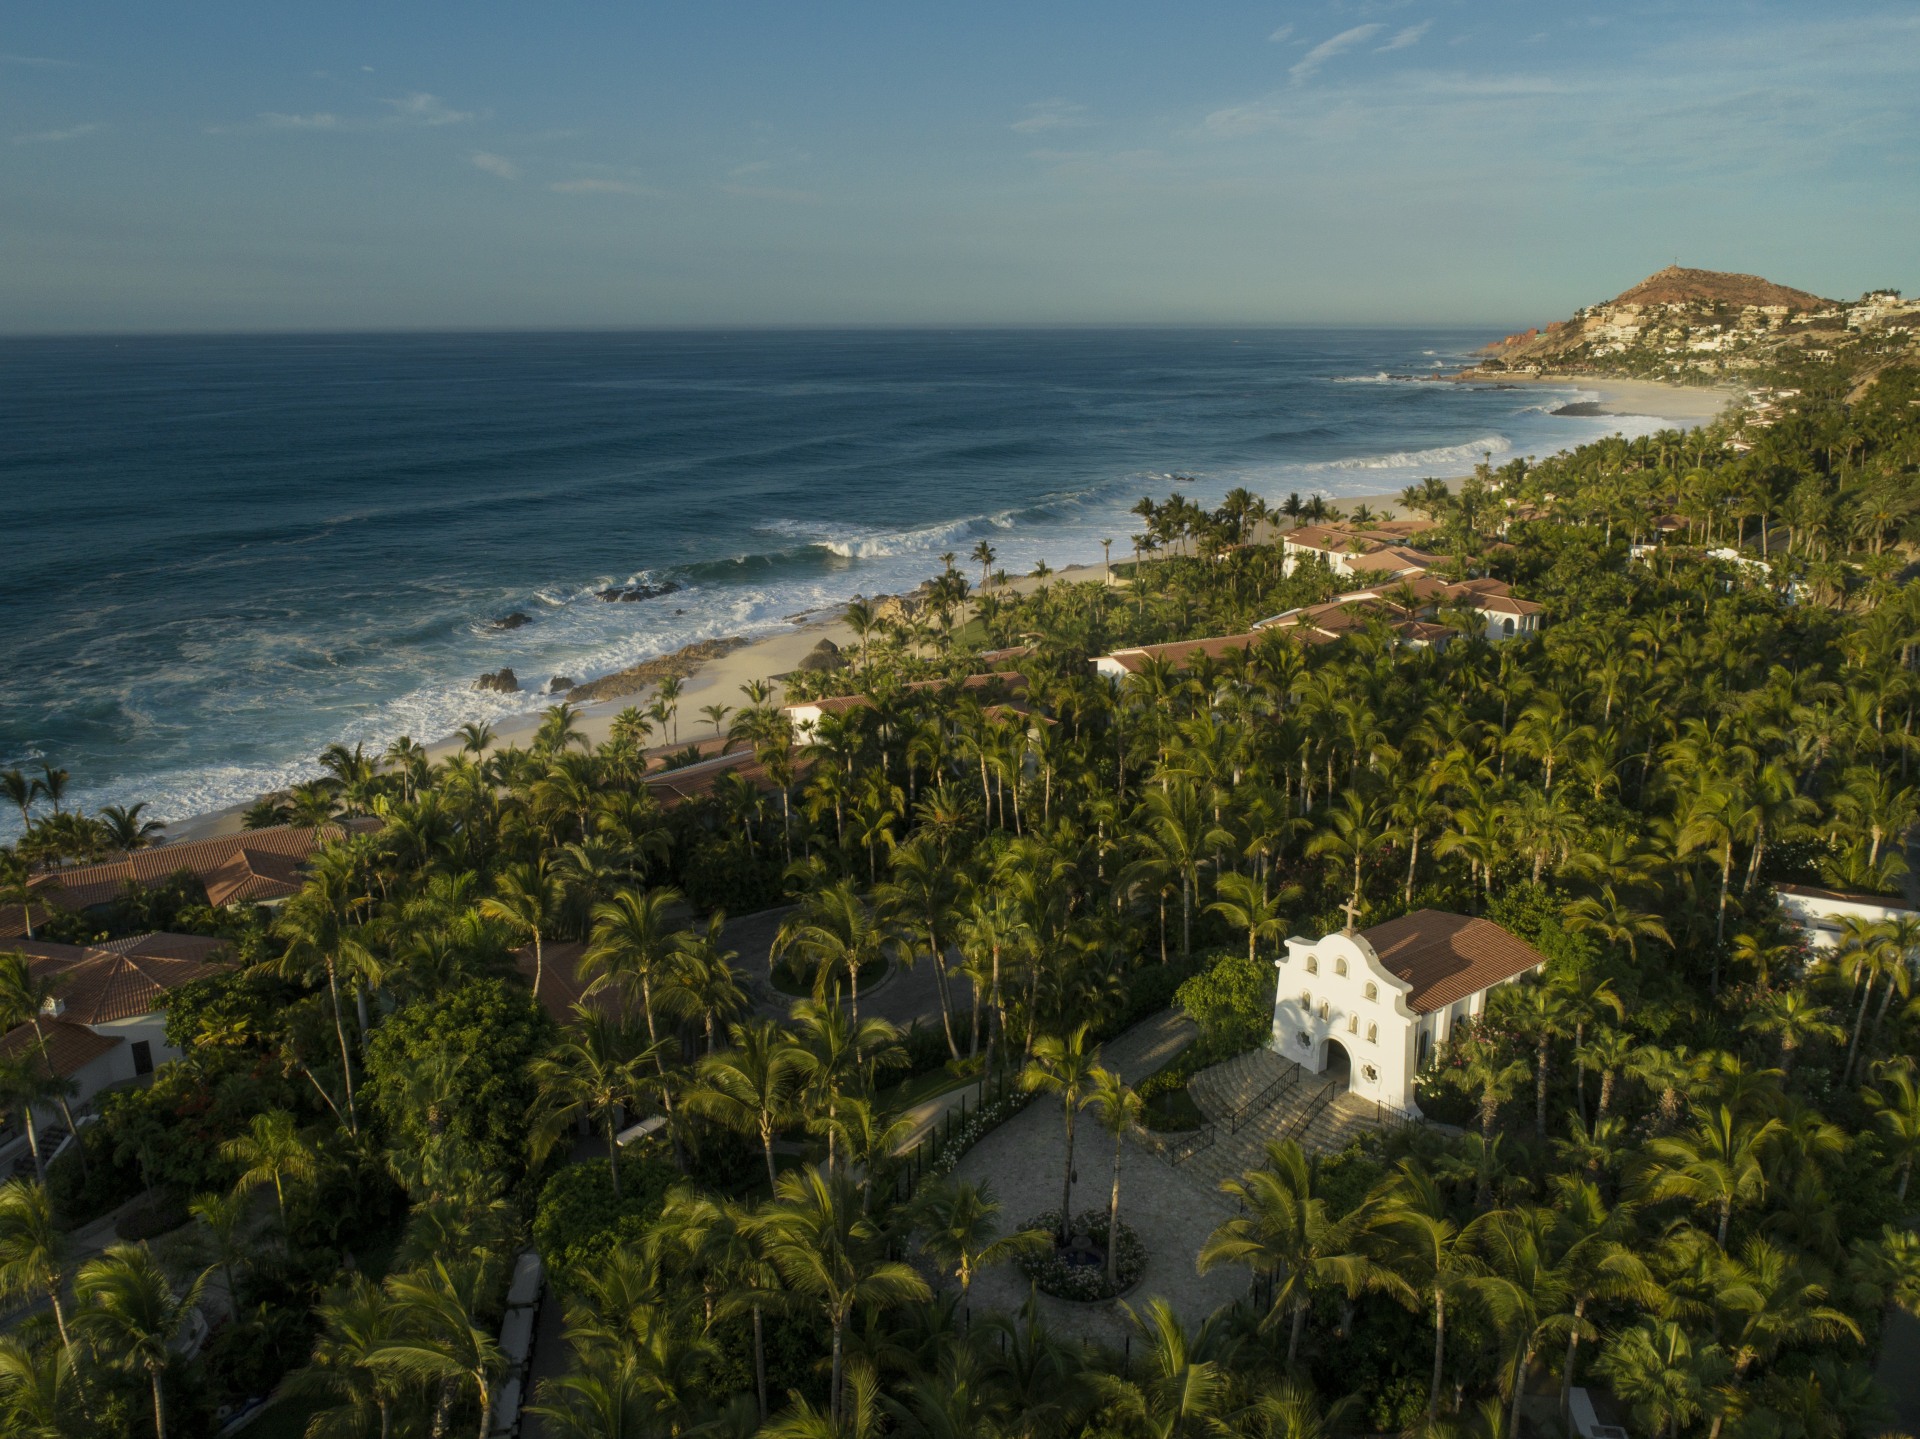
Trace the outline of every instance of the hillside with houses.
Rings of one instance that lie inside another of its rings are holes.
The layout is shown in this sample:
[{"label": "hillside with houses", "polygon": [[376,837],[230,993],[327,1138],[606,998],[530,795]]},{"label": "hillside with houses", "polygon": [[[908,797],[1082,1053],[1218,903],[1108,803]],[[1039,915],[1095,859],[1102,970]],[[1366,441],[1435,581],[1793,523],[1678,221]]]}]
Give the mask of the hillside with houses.
[{"label": "hillside with houses", "polygon": [[1506,336],[1488,347],[1468,376],[1476,378],[1552,374],[1614,375],[1697,383],[1729,379],[1764,379],[1771,373],[1834,365],[1871,372],[1920,355],[1920,300],[1906,299],[1895,289],[1872,289],[1853,301],[1832,300],[1748,275],[1669,266],[1609,300],[1577,310],[1570,318]]}]

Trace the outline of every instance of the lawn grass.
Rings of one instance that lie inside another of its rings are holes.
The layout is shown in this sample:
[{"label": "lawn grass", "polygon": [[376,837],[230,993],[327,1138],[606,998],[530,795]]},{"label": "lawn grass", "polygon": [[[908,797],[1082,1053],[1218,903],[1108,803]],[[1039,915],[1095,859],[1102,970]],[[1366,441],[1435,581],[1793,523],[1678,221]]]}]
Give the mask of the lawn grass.
[{"label": "lawn grass", "polygon": [[1147,1101],[1143,1115],[1146,1127],[1155,1131],[1181,1131],[1198,1129],[1207,1121],[1184,1086],[1161,1092]]},{"label": "lawn grass", "polygon": [[978,1084],[981,1076],[978,1072],[955,1074],[946,1065],[942,1066],[878,1092],[874,1099],[885,1107],[903,1110],[943,1094]]}]

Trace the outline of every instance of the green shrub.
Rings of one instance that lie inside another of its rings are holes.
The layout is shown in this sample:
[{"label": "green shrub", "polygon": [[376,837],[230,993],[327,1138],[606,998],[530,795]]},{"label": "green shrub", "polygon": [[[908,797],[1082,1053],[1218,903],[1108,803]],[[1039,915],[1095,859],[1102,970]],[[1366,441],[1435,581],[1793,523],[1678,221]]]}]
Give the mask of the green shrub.
[{"label": "green shrub", "polygon": [[1204,970],[1179,984],[1175,997],[1181,1009],[1194,1020],[1210,1050],[1239,1053],[1262,1042],[1271,1031],[1275,983],[1273,967],[1242,952],[1228,952],[1213,959]]},{"label": "green shrub", "polygon": [[620,1161],[621,1193],[615,1198],[610,1165],[598,1159],[564,1167],[550,1178],[541,1191],[533,1223],[533,1240],[555,1282],[564,1288],[569,1275],[590,1271],[617,1245],[639,1239],[648,1223],[658,1216],[676,1176],[671,1166],[657,1161],[623,1157]]}]

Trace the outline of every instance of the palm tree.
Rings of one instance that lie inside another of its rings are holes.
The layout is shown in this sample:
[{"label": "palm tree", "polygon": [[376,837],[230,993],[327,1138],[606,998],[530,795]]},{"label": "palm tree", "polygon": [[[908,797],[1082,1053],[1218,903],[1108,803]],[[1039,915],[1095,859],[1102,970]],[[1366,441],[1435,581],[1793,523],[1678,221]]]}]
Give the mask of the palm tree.
[{"label": "palm tree", "polygon": [[[52,973],[35,978],[25,954],[0,952],[0,1033],[24,1023],[31,1025],[42,1066],[49,1075],[54,1071],[43,1021],[60,987]],[[57,1090],[57,1097],[67,1132],[77,1135],[78,1131],[65,1087]],[[84,1175],[87,1165],[85,1147],[77,1142],[75,1146]]]},{"label": "palm tree", "polygon": [[269,967],[284,976],[298,976],[320,968],[326,975],[336,1037],[341,1058],[350,1132],[358,1134],[354,1078],[339,994],[339,975],[342,967],[358,972],[373,963],[356,927],[348,923],[350,901],[337,883],[318,878],[285,904],[275,922],[275,931],[288,941],[285,953]]},{"label": "palm tree", "polygon": [[56,1101],[63,1109],[76,1087],[73,1081],[50,1071],[37,1051],[17,1051],[0,1057],[0,1115],[12,1109],[20,1114],[37,1177],[43,1185],[46,1178],[45,1161],[41,1151],[39,1132],[34,1109]]},{"label": "palm tree", "polygon": [[1052,1240],[1044,1231],[1026,1230],[1003,1236],[997,1231],[1002,1209],[990,1184],[940,1177],[923,1184],[908,1210],[911,1228],[919,1237],[919,1249],[958,1283],[962,1303],[967,1300],[973,1280],[982,1271],[1018,1255],[1043,1250]]},{"label": "palm tree", "polygon": [[214,1191],[200,1195],[189,1205],[189,1212],[200,1224],[206,1252],[220,1271],[231,1315],[239,1316],[241,1308],[235,1265],[251,1258],[254,1248],[248,1232],[254,1197],[250,1190],[242,1189],[223,1194]]},{"label": "palm tree", "polygon": [[1286,1315],[1290,1323],[1286,1367],[1294,1368],[1315,1290],[1339,1286],[1352,1298],[1371,1280],[1371,1270],[1361,1245],[1374,1211],[1364,1204],[1343,1218],[1332,1214],[1320,1185],[1318,1157],[1308,1158],[1295,1140],[1268,1141],[1262,1166],[1221,1182],[1221,1190],[1235,1200],[1244,1212],[1216,1227],[1197,1255],[1197,1267],[1202,1274],[1224,1263],[1245,1265],[1253,1275],[1273,1282],[1272,1299],[1259,1328],[1267,1333]]},{"label": "palm tree", "polygon": [[21,769],[15,767],[0,772],[0,796],[17,808],[21,816],[23,832],[32,829],[32,807],[44,794],[44,787],[40,780],[26,776]]},{"label": "palm tree", "polygon": [[1648,1141],[1644,1151],[1646,1166],[1638,1181],[1649,1200],[1680,1198],[1713,1210],[1717,1216],[1716,1240],[1724,1249],[1734,1208],[1759,1199],[1766,1189],[1766,1160],[1772,1147],[1786,1131],[1778,1118],[1755,1121],[1739,1119],[1730,1105],[1694,1105],[1692,1127],[1683,1134],[1658,1136]]},{"label": "palm tree", "polygon": [[69,1258],[67,1236],[56,1221],[51,1198],[44,1186],[16,1179],[0,1187],[0,1298],[19,1301],[43,1293],[47,1298],[68,1363],[77,1364],[68,1313],[62,1297]]},{"label": "palm tree", "polygon": [[[1785,1348],[1811,1343],[1830,1342],[1847,1336],[1860,1343],[1862,1330],[1852,1317],[1826,1303],[1827,1291],[1804,1262],[1758,1236],[1747,1241],[1737,1258],[1726,1258],[1717,1277],[1713,1298],[1721,1320],[1715,1327],[1725,1339],[1732,1366],[1728,1384],[1729,1397],[1737,1395],[1754,1365],[1768,1363]],[[1715,1414],[1708,1439],[1718,1439],[1725,1415],[1725,1410]]]},{"label": "palm tree", "polygon": [[898,1029],[886,1021],[873,1018],[857,1022],[839,1005],[803,1001],[792,1007],[798,1041],[806,1056],[806,1080],[810,1103],[825,1115],[821,1127],[828,1139],[828,1170],[833,1173],[838,1161],[838,1108],[849,1091],[869,1086],[876,1068],[906,1061]]},{"label": "palm tree", "polygon": [[536,967],[533,990],[539,995],[543,974],[543,934],[550,933],[558,917],[564,896],[561,882],[548,868],[544,857],[535,862],[512,865],[502,872],[496,882],[496,893],[480,900],[479,911],[485,917],[530,937],[535,951]]},{"label": "palm tree", "polygon": [[20,1439],[65,1439],[79,1432],[79,1419],[72,1413],[79,1391],[77,1373],[65,1349],[39,1347],[15,1335],[0,1336],[0,1428]]},{"label": "palm tree", "polygon": [[842,879],[805,897],[799,912],[781,924],[770,953],[777,959],[793,950],[814,967],[813,991],[816,1002],[837,1001],[840,976],[846,975],[852,1019],[858,1023],[859,970],[895,954],[900,944],[893,928],[860,897],[851,879]]},{"label": "palm tree", "polygon": [[150,847],[165,828],[163,823],[153,820],[142,820],[139,815],[148,807],[144,801],[130,806],[106,806],[99,813],[113,847],[127,854],[137,850]]},{"label": "palm tree", "polygon": [[1350,864],[1351,890],[1345,910],[1347,915],[1346,933],[1354,932],[1357,919],[1363,908],[1363,863],[1385,836],[1379,805],[1355,789],[1342,791],[1338,804],[1326,813],[1326,826],[1308,840],[1306,851],[1309,856],[1328,856],[1343,868]]},{"label": "palm tree", "polygon": [[1162,865],[1169,875],[1179,880],[1182,908],[1182,959],[1191,958],[1191,919],[1198,891],[1200,868],[1214,852],[1232,840],[1230,834],[1212,820],[1211,811],[1193,780],[1178,775],[1159,788],[1149,789],[1136,816],[1136,838],[1148,857]]},{"label": "palm tree", "polygon": [[174,1358],[173,1346],[197,1309],[206,1279],[204,1272],[191,1282],[184,1294],[177,1294],[146,1246],[121,1244],[81,1266],[74,1280],[79,1325],[114,1367],[144,1373],[150,1385],[157,1439],[167,1439],[163,1377]]},{"label": "palm tree", "polygon": [[1884,1134],[1890,1158],[1898,1158],[1900,1176],[1896,1194],[1896,1199],[1904,1204],[1916,1155],[1920,1153],[1920,1087],[1912,1073],[1904,1069],[1889,1068],[1882,1081],[1882,1087],[1866,1089],[1863,1096]]},{"label": "palm tree", "polygon": [[1438,1419],[1443,1372],[1448,1311],[1476,1291],[1483,1267],[1448,1214],[1444,1197],[1432,1178],[1412,1160],[1403,1160],[1384,1212],[1371,1233],[1372,1264],[1368,1280],[1415,1312],[1425,1309],[1432,1317],[1434,1343],[1428,1410],[1429,1423]]},{"label": "palm tree", "polygon": [[622,1109],[635,1103],[645,1087],[640,1071],[652,1054],[650,1047],[641,1043],[637,1033],[625,1021],[582,1004],[574,1005],[575,1019],[552,1050],[532,1061],[529,1073],[542,1094],[542,1108],[533,1129],[532,1151],[536,1163],[542,1161],[560,1137],[570,1132],[583,1119],[600,1119],[606,1136],[612,1193],[616,1201],[620,1198],[620,1153],[616,1133]]},{"label": "palm tree", "polygon": [[1198,1335],[1190,1337],[1171,1306],[1158,1296],[1148,1302],[1144,1318],[1123,1303],[1121,1307],[1146,1343],[1145,1376],[1138,1382],[1129,1375],[1096,1374],[1091,1377],[1102,1400],[1123,1428],[1161,1439],[1178,1439],[1219,1433],[1219,1424],[1230,1398],[1230,1377],[1221,1360],[1228,1346],[1218,1317],[1207,1319]]},{"label": "palm tree", "polygon": [[686,1108],[742,1135],[756,1135],[761,1143],[770,1190],[777,1180],[772,1148],[775,1134],[798,1115],[797,1099],[808,1067],[808,1055],[774,1022],[764,1018],[728,1025],[729,1047],[700,1061],[696,1083],[686,1094]]},{"label": "palm tree", "polygon": [[1042,1036],[1033,1043],[1031,1060],[1019,1075],[1022,1089],[1057,1095],[1062,1102],[1065,1126],[1065,1149],[1060,1227],[1056,1239],[1061,1248],[1070,1243],[1072,1230],[1071,1196],[1074,1173],[1075,1118],[1096,1084],[1097,1054],[1086,1051],[1087,1026],[1081,1025],[1067,1037]]},{"label": "palm tree", "polygon": [[1138,1123],[1145,1106],[1139,1095],[1114,1071],[1099,1066],[1093,1071],[1091,1088],[1086,1101],[1103,1128],[1113,1136],[1114,1144],[1105,1264],[1108,1286],[1117,1289],[1117,1264],[1121,1165],[1125,1137]]},{"label": "palm tree", "polygon": [[1832,1022],[1831,1011],[1821,1004],[1805,988],[1792,988],[1767,992],[1741,1020],[1742,1029],[1765,1036],[1772,1036],[1777,1043],[1778,1065],[1783,1076],[1790,1073],[1800,1050],[1815,1040],[1837,1041],[1847,1033],[1842,1027]]},{"label": "palm tree", "polygon": [[[1514,1096],[1532,1075],[1524,1060],[1508,1057],[1494,1038],[1471,1033],[1456,1046],[1461,1063],[1444,1071],[1445,1082],[1474,1098],[1478,1107],[1483,1155],[1490,1155],[1495,1138],[1499,1107]],[[1483,1210],[1491,1204],[1490,1174],[1483,1172],[1476,1202]]]},{"label": "palm tree", "polygon": [[[669,982],[679,962],[681,928],[669,920],[669,912],[683,900],[679,890],[660,886],[643,893],[627,888],[592,906],[592,938],[579,966],[580,977],[588,981],[583,995],[588,998],[611,989],[630,1013],[636,998],[651,1044],[659,1043],[654,1000],[655,990]],[[658,1059],[662,1073],[665,1059]]]},{"label": "palm tree", "polygon": [[856,1307],[885,1308],[904,1303],[923,1302],[931,1296],[925,1281],[907,1264],[884,1260],[885,1244],[881,1229],[857,1211],[849,1180],[809,1167],[779,1176],[773,1200],[757,1217],[769,1258],[791,1291],[816,1298],[832,1333],[829,1408],[835,1423],[844,1417],[844,1345],[846,1325]]},{"label": "palm tree", "polygon": [[991,582],[991,567],[998,555],[985,539],[978,542],[970,554],[970,559],[981,566],[982,574],[980,589],[984,594]]},{"label": "palm tree", "polygon": [[[505,1364],[494,1337],[478,1323],[487,1271],[477,1259],[450,1264],[438,1257],[420,1268],[389,1277],[385,1288],[394,1312],[394,1331],[374,1346],[364,1362],[376,1372],[403,1378],[424,1378],[440,1383],[449,1397],[455,1384],[472,1383],[479,1406],[478,1439],[486,1439],[492,1428],[493,1381]],[[432,1428],[436,1437],[444,1432],[447,1406],[444,1397]]]},{"label": "palm tree", "polygon": [[243,1170],[234,1187],[244,1191],[270,1182],[274,1190],[283,1230],[287,1221],[286,1184],[311,1182],[319,1172],[319,1154],[299,1129],[294,1115],[281,1109],[254,1115],[247,1131],[221,1143],[220,1157]]},{"label": "palm tree", "polygon": [[1271,897],[1266,894],[1264,885],[1252,876],[1231,871],[1220,876],[1216,886],[1218,897],[1208,908],[1208,912],[1220,914],[1230,924],[1247,934],[1249,963],[1256,962],[1258,941],[1267,938],[1277,939],[1286,933],[1288,923],[1282,911],[1283,905],[1299,900],[1304,892],[1299,885],[1289,883]]},{"label": "palm tree", "polygon": [[308,1370],[298,1371],[287,1380],[289,1394],[323,1396],[331,1405],[307,1431],[316,1439],[331,1439],[334,1434],[364,1435],[375,1432],[384,1439],[392,1432],[392,1410],[400,1394],[393,1375],[376,1370],[369,1362],[374,1353],[396,1335],[398,1311],[384,1290],[364,1274],[356,1273],[315,1308],[319,1328]]},{"label": "palm tree", "polygon": [[455,732],[462,742],[461,749],[462,753],[481,756],[492,743],[495,737],[492,727],[483,721],[474,721],[461,725]]},{"label": "palm tree", "polygon": [[1635,1422],[1650,1432],[1678,1439],[1681,1429],[1717,1405],[1717,1393],[1732,1369],[1720,1344],[1696,1344],[1684,1325],[1671,1320],[1647,1318],[1619,1332],[1593,1368],[1630,1408]]}]

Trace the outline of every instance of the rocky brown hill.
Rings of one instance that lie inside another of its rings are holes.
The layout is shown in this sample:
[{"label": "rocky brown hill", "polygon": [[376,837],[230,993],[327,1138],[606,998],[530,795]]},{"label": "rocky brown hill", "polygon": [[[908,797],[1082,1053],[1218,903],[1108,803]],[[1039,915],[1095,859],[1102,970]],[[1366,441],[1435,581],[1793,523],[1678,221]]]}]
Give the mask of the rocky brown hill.
[{"label": "rocky brown hill", "polygon": [[1904,302],[1895,290],[1872,291],[1855,302],[1835,301],[1750,275],[1668,266],[1608,301],[1577,311],[1570,319],[1511,335],[1488,347],[1469,377],[1552,373],[1629,375],[1646,378],[1709,381],[1804,360],[1832,360],[1845,351],[1874,363],[1920,354],[1920,302]]}]

